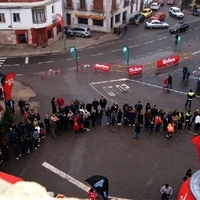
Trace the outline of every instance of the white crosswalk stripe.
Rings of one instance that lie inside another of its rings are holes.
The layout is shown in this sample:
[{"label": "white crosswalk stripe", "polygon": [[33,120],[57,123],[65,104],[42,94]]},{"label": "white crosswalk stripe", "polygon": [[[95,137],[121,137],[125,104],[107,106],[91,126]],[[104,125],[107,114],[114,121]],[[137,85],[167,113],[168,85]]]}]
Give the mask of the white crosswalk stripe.
[{"label": "white crosswalk stripe", "polygon": [[7,58],[8,57],[0,57],[0,67],[4,65],[3,64]]}]

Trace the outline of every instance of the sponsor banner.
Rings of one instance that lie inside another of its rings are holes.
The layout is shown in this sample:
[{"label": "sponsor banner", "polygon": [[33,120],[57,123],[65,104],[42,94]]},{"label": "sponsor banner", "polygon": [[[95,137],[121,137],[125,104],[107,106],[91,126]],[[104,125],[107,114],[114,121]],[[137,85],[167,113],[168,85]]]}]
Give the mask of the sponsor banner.
[{"label": "sponsor banner", "polygon": [[161,68],[173,65],[178,63],[180,59],[180,57],[181,56],[177,55],[175,56],[174,56],[160,60],[157,61],[157,68]]},{"label": "sponsor banner", "polygon": [[4,92],[5,98],[6,100],[10,100],[11,98],[11,94],[14,83],[14,78],[16,74],[12,72],[10,73],[8,73],[5,78],[4,85]]},{"label": "sponsor banner", "polygon": [[137,75],[142,73],[143,69],[143,65],[138,65],[136,66],[131,66],[127,67],[128,76],[129,75]]},{"label": "sponsor banner", "polygon": [[94,64],[94,69],[97,70],[101,70],[106,72],[110,72],[111,66],[111,64]]}]

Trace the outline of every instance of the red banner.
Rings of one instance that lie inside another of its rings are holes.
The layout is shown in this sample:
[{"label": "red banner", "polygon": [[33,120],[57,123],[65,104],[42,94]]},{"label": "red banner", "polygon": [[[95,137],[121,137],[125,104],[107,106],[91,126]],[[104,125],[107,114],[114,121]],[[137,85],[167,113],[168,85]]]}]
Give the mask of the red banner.
[{"label": "red banner", "polygon": [[5,98],[6,100],[10,100],[11,98],[11,94],[14,83],[14,78],[16,74],[12,72],[10,73],[8,73],[5,78],[4,85],[4,90]]},{"label": "red banner", "polygon": [[111,66],[111,64],[94,64],[94,69],[97,70],[101,70],[106,72],[110,72]]},{"label": "red banner", "polygon": [[184,182],[180,188],[178,193],[177,200],[195,200],[195,199],[191,192],[190,187],[190,178],[185,181]]},{"label": "red banner", "polygon": [[174,56],[160,60],[157,61],[157,68],[160,68],[170,66],[178,63],[180,59],[180,57],[181,56],[177,55],[175,56]]},{"label": "red banner", "polygon": [[136,66],[131,66],[127,67],[128,76],[129,75],[137,75],[142,73],[143,69],[143,65],[138,65]]},{"label": "red banner", "polygon": [[61,26],[62,27],[64,27],[63,18],[60,14],[56,14],[57,19]]}]

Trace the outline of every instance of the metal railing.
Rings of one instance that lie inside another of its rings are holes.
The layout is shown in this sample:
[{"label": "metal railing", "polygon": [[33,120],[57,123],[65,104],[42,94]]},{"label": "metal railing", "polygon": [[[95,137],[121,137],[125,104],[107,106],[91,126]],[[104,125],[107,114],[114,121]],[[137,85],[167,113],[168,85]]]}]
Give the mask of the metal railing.
[{"label": "metal railing", "polygon": [[90,11],[99,12],[104,12],[105,11],[105,7],[102,5],[98,5],[90,4]]},{"label": "metal railing", "polygon": [[87,4],[80,3],[76,3],[76,6],[77,10],[82,10],[86,11],[87,9]]}]

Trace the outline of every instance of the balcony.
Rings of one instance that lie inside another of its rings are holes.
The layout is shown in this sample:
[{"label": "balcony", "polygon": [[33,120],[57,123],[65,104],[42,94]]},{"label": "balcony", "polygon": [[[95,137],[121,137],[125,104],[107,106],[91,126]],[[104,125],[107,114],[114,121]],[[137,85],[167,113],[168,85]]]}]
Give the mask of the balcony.
[{"label": "balcony", "polygon": [[102,5],[97,5],[91,4],[90,7],[90,11],[94,12],[98,12],[101,13],[105,11],[105,7]]},{"label": "balcony", "polygon": [[64,4],[64,8],[70,10],[74,9],[74,3],[73,2],[69,2],[65,1]]},{"label": "balcony", "polygon": [[122,7],[126,7],[130,5],[130,4],[129,0],[124,0],[124,6]]},{"label": "balcony", "polygon": [[115,4],[112,4],[111,11],[113,12],[119,9],[119,3]]},{"label": "balcony", "polygon": [[81,10],[86,11],[87,9],[87,4],[77,3],[76,6],[77,6],[77,10]]},{"label": "balcony", "polygon": [[130,5],[131,5],[135,4],[135,0],[131,0]]}]

